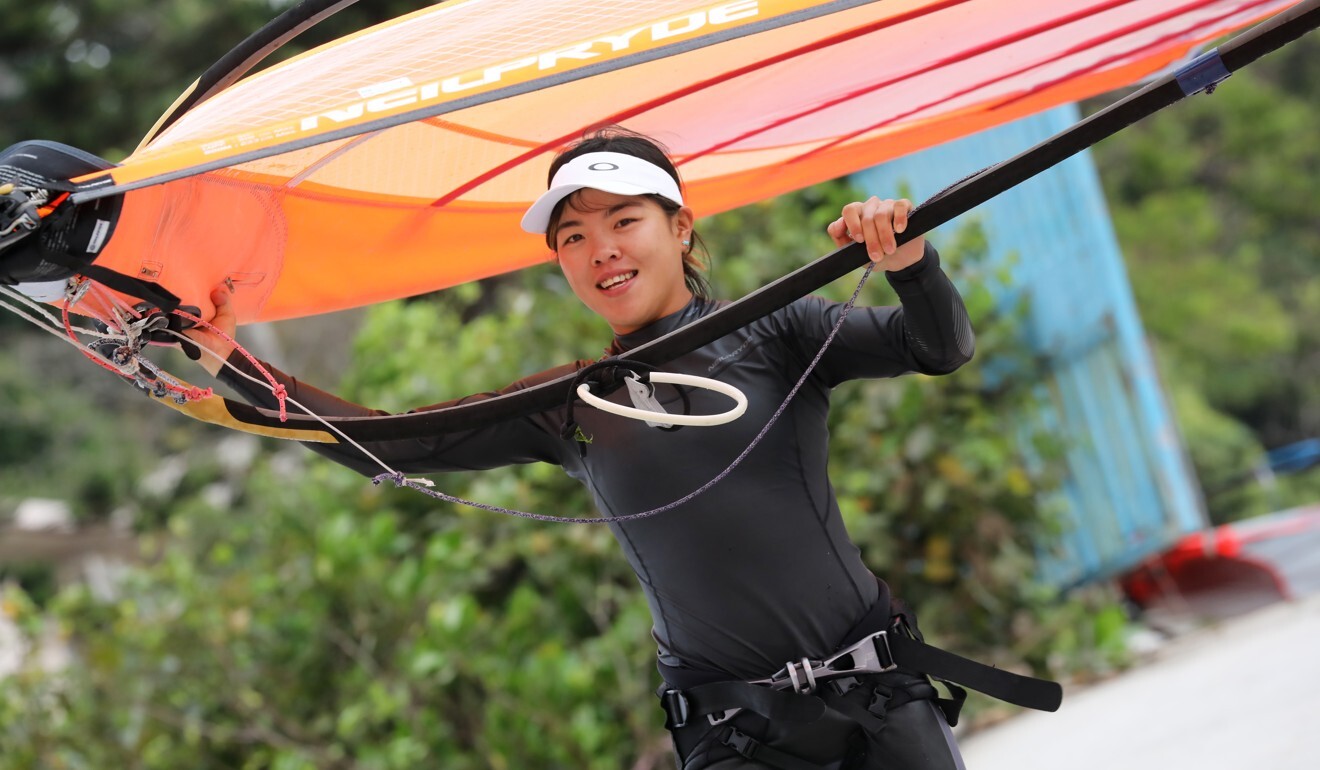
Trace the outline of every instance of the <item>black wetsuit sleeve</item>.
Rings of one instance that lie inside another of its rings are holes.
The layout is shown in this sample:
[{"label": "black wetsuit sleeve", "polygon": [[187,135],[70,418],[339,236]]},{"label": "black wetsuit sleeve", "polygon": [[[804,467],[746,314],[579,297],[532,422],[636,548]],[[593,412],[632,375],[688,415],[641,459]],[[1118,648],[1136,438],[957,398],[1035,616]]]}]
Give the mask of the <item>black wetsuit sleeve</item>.
[{"label": "black wetsuit sleeve", "polygon": [[[480,428],[417,438],[361,442],[364,449],[394,470],[411,473],[481,470],[502,466],[535,462],[560,464],[559,443],[535,417],[496,421]],[[262,362],[263,366],[285,387],[288,397],[318,415],[355,417],[382,416],[389,413],[346,401],[296,379]],[[226,362],[257,382],[241,376],[228,367],[222,369],[219,379],[253,405],[273,410],[278,408],[278,402],[261,374],[243,355],[235,351]],[[386,471],[382,466],[348,443],[332,444],[305,442],[307,448],[371,477]],[[417,409],[411,412],[434,410],[493,397],[525,388],[572,371],[576,366],[571,364],[532,376],[500,390],[470,396]],[[291,414],[298,411],[290,406]]]},{"label": "black wetsuit sleeve", "polygon": [[[848,379],[892,377],[911,372],[935,375],[951,373],[973,357],[975,338],[965,306],[955,286],[941,268],[938,253],[928,241],[922,259],[905,269],[884,274],[898,295],[900,306],[868,307],[856,306],[851,312],[819,365],[818,373],[830,387]],[[809,297],[809,302],[800,303],[791,321],[800,356],[813,357],[842,313],[843,305]]]}]

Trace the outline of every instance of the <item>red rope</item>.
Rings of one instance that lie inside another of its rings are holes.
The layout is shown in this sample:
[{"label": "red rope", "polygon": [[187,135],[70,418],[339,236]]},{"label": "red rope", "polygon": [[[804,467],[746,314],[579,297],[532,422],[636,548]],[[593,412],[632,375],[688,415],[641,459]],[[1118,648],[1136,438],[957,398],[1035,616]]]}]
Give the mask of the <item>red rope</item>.
[{"label": "red rope", "polygon": [[279,406],[279,417],[282,423],[287,421],[287,411],[286,406],[287,390],[285,386],[277,381],[269,371],[252,355],[241,346],[233,337],[206,321],[183,310],[175,309],[174,313],[184,319],[192,322],[197,326],[213,332],[229,343],[248,360],[251,365],[266,379]]},{"label": "red rope", "polygon": [[[86,348],[78,337],[71,320],[70,314],[71,301],[66,299],[61,308],[61,315],[63,327],[68,337],[75,343],[82,354],[97,365],[126,379],[132,378],[119,368]],[[201,388],[194,386],[186,387],[165,379],[159,379],[155,381],[168,392],[180,395],[188,402],[196,401],[211,397],[214,393],[212,388]],[[130,308],[129,311],[140,318],[140,314]]]}]

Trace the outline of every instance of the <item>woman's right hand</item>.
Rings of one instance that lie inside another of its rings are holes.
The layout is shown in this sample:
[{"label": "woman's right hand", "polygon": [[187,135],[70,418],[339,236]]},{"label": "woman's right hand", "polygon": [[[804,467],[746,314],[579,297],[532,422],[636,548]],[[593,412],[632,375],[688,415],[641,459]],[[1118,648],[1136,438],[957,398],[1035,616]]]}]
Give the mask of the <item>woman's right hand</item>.
[{"label": "woman's right hand", "polygon": [[233,341],[237,327],[236,317],[230,299],[230,291],[226,285],[220,285],[211,292],[210,298],[215,308],[215,314],[209,321],[210,325],[224,334],[227,338],[207,327],[198,327],[187,330],[183,333],[203,351],[199,362],[203,368],[213,376],[217,375],[223,367],[223,363],[235,349]]},{"label": "woman's right hand", "polygon": [[867,200],[849,203],[843,207],[840,218],[828,225],[827,233],[838,247],[854,242],[865,244],[871,260],[887,272],[901,270],[921,260],[924,254],[924,237],[918,236],[899,247],[896,237],[907,229],[909,215],[915,208],[908,199],[883,199],[873,196]]}]

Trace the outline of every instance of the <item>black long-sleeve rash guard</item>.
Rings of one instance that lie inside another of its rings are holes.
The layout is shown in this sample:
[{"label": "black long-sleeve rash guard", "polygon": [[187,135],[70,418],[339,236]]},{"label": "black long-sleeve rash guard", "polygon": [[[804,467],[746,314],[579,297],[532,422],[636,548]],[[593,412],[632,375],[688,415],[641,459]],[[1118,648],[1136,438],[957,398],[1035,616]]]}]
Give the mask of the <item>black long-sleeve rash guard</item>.
[{"label": "black long-sleeve rash guard", "polygon": [[[971,358],[975,339],[960,295],[939,266],[938,254],[928,245],[922,261],[888,276],[902,307],[856,307],[819,364],[772,431],[728,478],[677,509],[642,520],[610,524],[648,598],[662,662],[717,671],[741,678],[766,677],[791,660],[828,655],[877,598],[878,585],[846,533],[827,473],[827,415],[830,389],[848,379],[949,373]],[[719,427],[688,427],[669,432],[582,406],[574,416],[591,441],[584,456],[576,441],[560,438],[563,408],[480,428],[419,439],[372,442],[365,447],[396,470],[410,473],[476,469],[539,461],[558,464],[588,488],[602,517],[612,517],[655,509],[690,493],[723,471],[764,426],[808,366],[840,315],[842,305],[809,296],[665,365],[664,370],[715,378],[741,389],[750,402],[746,415]],[[612,352],[622,353],[716,310],[724,303],[695,299],[680,311],[639,331],[616,338]],[[275,372],[293,398],[322,415],[355,416],[382,414],[336,398]],[[324,455],[371,476],[382,470],[348,445],[308,444]],[[591,362],[581,361],[532,376],[502,390],[425,408],[432,409],[515,391],[565,375]],[[228,372],[221,379],[258,406],[275,406],[270,392]],[[729,408],[729,398],[700,389],[689,393],[692,413],[717,413]],[[657,385],[657,397],[669,412],[681,412],[682,400],[668,385]],[[251,374],[253,369],[237,354],[229,361]],[[608,398],[628,405],[624,388]]]}]

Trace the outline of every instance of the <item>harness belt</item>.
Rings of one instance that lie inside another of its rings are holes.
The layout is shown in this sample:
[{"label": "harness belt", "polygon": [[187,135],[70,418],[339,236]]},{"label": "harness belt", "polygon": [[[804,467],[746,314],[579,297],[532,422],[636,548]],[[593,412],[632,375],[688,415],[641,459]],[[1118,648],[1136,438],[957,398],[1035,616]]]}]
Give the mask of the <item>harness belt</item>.
[{"label": "harness belt", "polygon": [[711,725],[723,724],[745,708],[772,721],[811,722],[821,717],[827,705],[820,698],[810,697],[821,683],[902,669],[962,685],[1015,705],[1046,711],[1058,710],[1063,691],[1058,683],[1003,671],[935,647],[896,631],[903,626],[897,625],[889,630],[872,633],[832,656],[820,661],[805,659],[790,662],[772,677],[757,680],[712,682],[681,690],[663,687],[660,695],[669,730],[686,726],[693,718],[704,716]]}]

